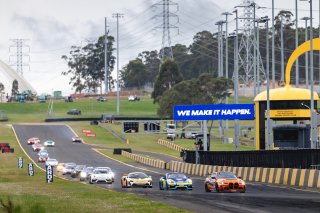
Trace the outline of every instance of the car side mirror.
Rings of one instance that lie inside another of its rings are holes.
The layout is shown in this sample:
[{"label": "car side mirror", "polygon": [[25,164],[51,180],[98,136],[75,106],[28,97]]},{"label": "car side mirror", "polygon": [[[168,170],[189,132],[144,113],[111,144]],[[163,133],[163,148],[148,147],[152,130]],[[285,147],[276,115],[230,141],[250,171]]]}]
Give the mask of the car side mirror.
[{"label": "car side mirror", "polygon": [[161,177],[164,179],[166,179],[166,176]]},{"label": "car side mirror", "polygon": [[149,176],[149,178],[152,178],[152,176]]},{"label": "car side mirror", "polygon": [[240,176],[238,176],[238,179],[242,179],[242,177]]},{"label": "car side mirror", "polygon": [[216,177],[211,177],[212,179],[216,179]]}]

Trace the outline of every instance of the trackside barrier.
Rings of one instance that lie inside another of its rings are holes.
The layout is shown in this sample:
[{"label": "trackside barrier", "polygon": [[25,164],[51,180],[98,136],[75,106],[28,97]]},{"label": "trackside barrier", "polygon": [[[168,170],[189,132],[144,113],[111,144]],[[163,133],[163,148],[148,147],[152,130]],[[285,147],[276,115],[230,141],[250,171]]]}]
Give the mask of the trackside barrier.
[{"label": "trackside barrier", "polygon": [[178,145],[168,141],[161,139],[159,139],[158,142],[158,144],[165,146],[170,149],[175,150],[180,152],[184,150],[188,150]]},{"label": "trackside barrier", "polygon": [[281,184],[291,186],[307,187],[316,188],[320,188],[320,170],[310,169],[303,169],[281,168],[272,168],[250,167],[239,167],[221,166],[217,166],[197,164],[186,163],[174,161],[170,161],[170,170],[176,172],[182,172],[187,174],[201,176],[205,176],[210,173],[214,172],[227,171],[235,173],[239,177],[246,181],[253,182],[259,182],[271,184]]},{"label": "trackside barrier", "polygon": [[138,162],[144,164],[157,168],[164,169],[166,168],[166,164],[165,162],[161,160],[153,159],[141,156],[142,155],[133,154],[122,150],[121,155],[122,155]]}]

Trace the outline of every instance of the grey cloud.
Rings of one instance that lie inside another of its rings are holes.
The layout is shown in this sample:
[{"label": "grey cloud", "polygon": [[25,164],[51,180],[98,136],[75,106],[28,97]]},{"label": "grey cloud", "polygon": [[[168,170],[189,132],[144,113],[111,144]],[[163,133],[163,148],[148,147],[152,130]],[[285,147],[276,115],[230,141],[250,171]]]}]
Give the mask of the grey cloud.
[{"label": "grey cloud", "polygon": [[42,17],[38,19],[34,17],[19,15],[21,14],[14,14],[12,18],[13,23],[24,29],[28,32],[32,33],[33,37],[33,40],[36,40],[36,42],[45,47],[52,46],[56,46],[56,45],[60,46],[66,43],[67,39],[73,37],[72,29],[69,27],[58,21],[52,17]]}]

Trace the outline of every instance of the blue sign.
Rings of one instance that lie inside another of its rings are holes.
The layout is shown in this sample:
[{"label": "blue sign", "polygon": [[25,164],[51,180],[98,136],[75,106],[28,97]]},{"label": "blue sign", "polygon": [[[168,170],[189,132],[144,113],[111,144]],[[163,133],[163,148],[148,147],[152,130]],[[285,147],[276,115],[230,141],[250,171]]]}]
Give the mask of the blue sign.
[{"label": "blue sign", "polygon": [[46,182],[49,183],[53,182],[53,167],[51,165],[47,165],[49,166],[46,166]]},{"label": "blue sign", "polygon": [[212,104],[210,105],[178,105],[174,106],[174,120],[217,120],[254,120],[254,104]]},{"label": "blue sign", "polygon": [[24,158],[20,157],[18,159],[18,168],[23,168],[23,159]]},{"label": "blue sign", "polygon": [[34,176],[34,165],[31,163],[29,163],[28,166],[28,175],[30,176]]}]

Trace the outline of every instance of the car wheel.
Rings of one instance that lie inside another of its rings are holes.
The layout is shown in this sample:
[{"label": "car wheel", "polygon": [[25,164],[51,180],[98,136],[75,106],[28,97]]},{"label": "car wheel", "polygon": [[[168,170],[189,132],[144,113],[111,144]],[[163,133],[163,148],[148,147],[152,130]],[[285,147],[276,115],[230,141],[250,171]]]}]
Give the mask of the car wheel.
[{"label": "car wheel", "polygon": [[211,191],[208,187],[208,183],[205,183],[205,192],[211,192]]},{"label": "car wheel", "polygon": [[219,193],[220,191],[217,183],[215,186],[217,192]]},{"label": "car wheel", "polygon": [[89,183],[92,184],[93,184],[92,180],[90,178]]},{"label": "car wheel", "polygon": [[164,190],[163,185],[162,187],[162,182],[160,180],[159,184],[159,188],[160,190]]},{"label": "car wheel", "polygon": [[241,193],[245,193],[246,192],[246,188],[244,187],[245,188],[241,191],[239,192]]}]

